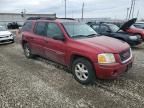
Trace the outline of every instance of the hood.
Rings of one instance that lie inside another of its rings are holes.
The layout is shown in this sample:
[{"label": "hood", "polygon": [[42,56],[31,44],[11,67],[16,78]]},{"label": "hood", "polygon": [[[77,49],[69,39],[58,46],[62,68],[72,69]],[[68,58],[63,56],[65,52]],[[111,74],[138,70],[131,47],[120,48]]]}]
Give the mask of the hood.
[{"label": "hood", "polygon": [[123,24],[120,28],[120,30],[125,30],[129,28],[136,22],[137,18],[134,18],[130,20]]},{"label": "hood", "polygon": [[119,38],[128,39],[129,39],[130,36],[135,36],[135,34],[131,34],[127,32],[123,31],[119,31],[117,32],[111,33],[111,37]]},{"label": "hood", "polygon": [[11,32],[7,31],[0,31],[0,37],[10,36],[8,35],[13,34]]},{"label": "hood", "polygon": [[89,48],[89,46],[98,50],[98,49],[102,51],[102,52],[111,53],[120,53],[120,52],[129,48],[129,46],[126,42],[112,38],[105,36],[98,36],[100,37],[89,38],[76,40],[84,44],[85,46],[86,44]]},{"label": "hood", "polygon": [[139,28],[135,28],[131,27],[130,29],[134,31],[134,32],[143,33],[144,33],[144,29]]}]

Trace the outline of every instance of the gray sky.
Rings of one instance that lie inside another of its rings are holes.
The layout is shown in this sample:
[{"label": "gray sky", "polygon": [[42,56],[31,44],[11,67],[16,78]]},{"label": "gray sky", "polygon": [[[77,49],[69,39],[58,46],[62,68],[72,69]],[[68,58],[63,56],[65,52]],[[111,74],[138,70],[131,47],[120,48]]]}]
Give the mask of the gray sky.
[{"label": "gray sky", "polygon": [[[83,1],[85,3],[84,16],[85,17],[89,18],[105,17],[117,18],[122,19],[126,18],[126,11],[129,6],[130,8],[131,0],[67,0],[67,16],[70,17],[78,18],[81,17],[81,10]],[[64,0],[0,0],[0,12],[15,12],[19,13],[23,10],[21,9],[26,9],[27,13],[56,13],[58,17],[64,17]],[[139,19],[144,18],[144,0],[136,0],[136,5],[135,14],[133,15],[137,16],[137,13],[139,9]]]}]

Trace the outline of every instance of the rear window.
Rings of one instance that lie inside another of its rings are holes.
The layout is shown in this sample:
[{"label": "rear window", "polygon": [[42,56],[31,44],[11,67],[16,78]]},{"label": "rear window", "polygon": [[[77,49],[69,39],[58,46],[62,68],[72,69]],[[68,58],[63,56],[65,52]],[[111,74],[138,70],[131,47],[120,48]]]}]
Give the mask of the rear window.
[{"label": "rear window", "polygon": [[30,31],[32,28],[32,22],[25,22],[22,28],[22,31]]}]

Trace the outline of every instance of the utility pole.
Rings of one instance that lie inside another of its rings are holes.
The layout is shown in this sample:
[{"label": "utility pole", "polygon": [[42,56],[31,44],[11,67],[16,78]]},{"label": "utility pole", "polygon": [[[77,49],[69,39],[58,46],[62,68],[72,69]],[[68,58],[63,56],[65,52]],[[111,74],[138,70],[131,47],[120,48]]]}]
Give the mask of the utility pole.
[{"label": "utility pole", "polygon": [[84,3],[83,1],[82,8],[82,19],[83,21],[84,13]]},{"label": "utility pole", "polygon": [[135,7],[135,1],[137,0],[133,0],[133,4],[132,13],[132,19],[134,17]]},{"label": "utility pole", "polygon": [[65,18],[67,17],[66,13],[67,15],[66,10],[66,0],[65,1]]},{"label": "utility pole", "polygon": [[138,9],[137,16],[137,20],[139,15],[139,11]]},{"label": "utility pole", "polygon": [[21,12],[21,17],[24,18],[26,17],[26,9],[23,9]]},{"label": "utility pole", "polygon": [[130,10],[129,17],[128,20],[129,18],[130,20],[132,11],[134,0],[131,0],[131,5]]},{"label": "utility pole", "polygon": [[128,20],[129,8],[127,8],[126,20]]}]

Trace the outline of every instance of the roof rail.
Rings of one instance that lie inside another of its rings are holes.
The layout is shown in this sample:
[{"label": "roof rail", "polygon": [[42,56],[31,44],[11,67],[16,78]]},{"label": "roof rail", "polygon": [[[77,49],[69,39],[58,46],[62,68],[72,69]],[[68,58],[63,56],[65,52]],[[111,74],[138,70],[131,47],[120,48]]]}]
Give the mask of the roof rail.
[{"label": "roof rail", "polygon": [[41,20],[39,19],[44,20],[52,20],[61,19],[72,20],[76,20],[73,18],[60,18],[54,17],[56,18],[44,17],[30,17],[26,19],[29,20]]},{"label": "roof rail", "polygon": [[62,19],[71,20],[76,20],[73,18],[56,18],[58,19]]},{"label": "roof rail", "polygon": [[26,19],[29,20],[38,20],[42,19],[43,20],[55,20],[56,18],[44,17],[30,17]]}]

